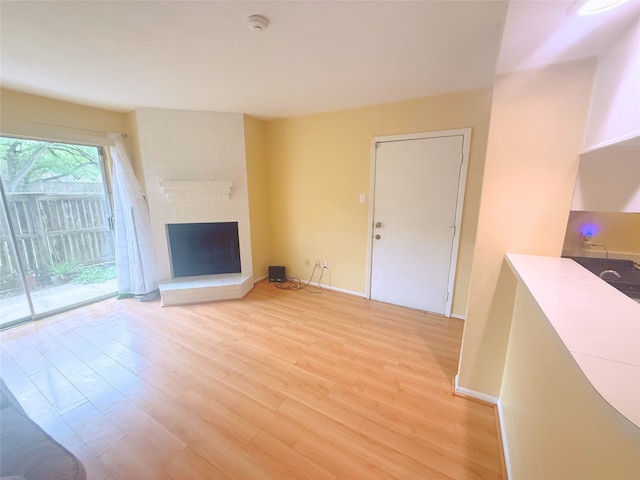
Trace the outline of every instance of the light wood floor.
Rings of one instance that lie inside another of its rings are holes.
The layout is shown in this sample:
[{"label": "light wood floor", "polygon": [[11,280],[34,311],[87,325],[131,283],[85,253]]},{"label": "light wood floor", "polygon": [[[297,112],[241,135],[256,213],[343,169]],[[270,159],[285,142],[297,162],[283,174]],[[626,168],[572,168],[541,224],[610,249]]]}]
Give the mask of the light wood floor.
[{"label": "light wood floor", "polygon": [[159,302],[141,303],[135,300],[111,300],[0,333],[2,376],[30,416],[84,462],[90,480],[111,479],[437,479],[504,478],[493,407],[452,395],[452,379],[456,372],[463,323],[330,291],[317,295],[302,291],[282,291],[263,281],[243,300],[162,309]]}]

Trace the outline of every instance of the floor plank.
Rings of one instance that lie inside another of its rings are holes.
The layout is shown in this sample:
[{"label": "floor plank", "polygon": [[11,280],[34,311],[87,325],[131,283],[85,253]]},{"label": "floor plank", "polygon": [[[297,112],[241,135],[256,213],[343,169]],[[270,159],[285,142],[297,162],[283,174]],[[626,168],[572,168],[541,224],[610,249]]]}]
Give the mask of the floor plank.
[{"label": "floor plank", "polygon": [[344,479],[365,478],[404,479],[500,479],[503,474],[493,407],[452,394],[452,380],[457,368],[463,322],[326,290],[320,295],[278,289],[262,281],[243,300],[164,308],[157,301],[111,300],[0,332],[1,375],[31,417],[83,460],[90,480],[143,479]]}]

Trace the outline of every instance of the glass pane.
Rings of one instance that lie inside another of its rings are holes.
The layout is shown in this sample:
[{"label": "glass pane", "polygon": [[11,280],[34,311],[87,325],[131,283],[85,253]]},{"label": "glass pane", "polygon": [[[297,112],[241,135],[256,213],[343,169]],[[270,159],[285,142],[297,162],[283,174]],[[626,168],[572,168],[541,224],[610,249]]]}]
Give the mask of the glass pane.
[{"label": "glass pane", "polygon": [[21,320],[30,319],[31,315],[20,272],[16,254],[10,235],[4,204],[0,201],[1,206],[0,221],[0,328],[16,323]]},{"label": "glass pane", "polygon": [[15,233],[18,252],[21,256],[27,277],[35,279],[29,290],[36,315],[108,295],[116,292],[113,232],[109,227],[110,210],[104,188],[99,148],[93,147],[0,137],[0,173],[7,198],[10,219]]}]

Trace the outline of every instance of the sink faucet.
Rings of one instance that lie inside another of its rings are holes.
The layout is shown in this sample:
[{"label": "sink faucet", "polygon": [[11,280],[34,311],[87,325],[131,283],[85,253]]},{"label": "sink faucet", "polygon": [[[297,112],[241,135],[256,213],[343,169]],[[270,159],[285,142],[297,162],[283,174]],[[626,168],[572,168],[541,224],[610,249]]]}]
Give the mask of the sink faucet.
[{"label": "sink faucet", "polygon": [[612,269],[608,269],[603,271],[599,274],[600,278],[604,279],[605,275],[609,274],[613,275],[617,278],[620,279],[621,277],[621,275],[616,271]]}]

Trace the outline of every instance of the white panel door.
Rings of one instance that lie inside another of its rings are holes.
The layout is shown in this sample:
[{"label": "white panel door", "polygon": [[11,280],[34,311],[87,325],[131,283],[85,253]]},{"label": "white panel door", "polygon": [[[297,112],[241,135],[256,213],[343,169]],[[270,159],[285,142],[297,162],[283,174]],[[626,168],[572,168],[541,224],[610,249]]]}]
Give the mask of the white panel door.
[{"label": "white panel door", "polygon": [[378,143],[375,155],[374,220],[371,267],[371,295],[372,299],[445,315],[448,292],[459,183],[463,154],[464,135],[453,135]]}]

